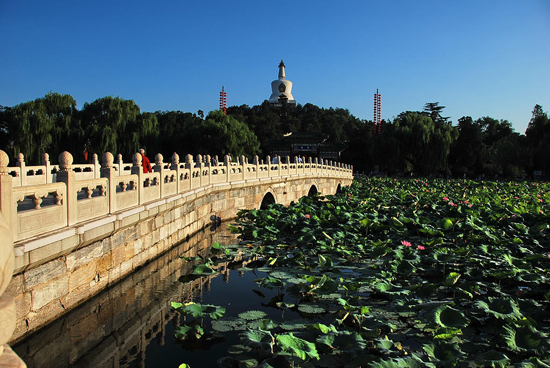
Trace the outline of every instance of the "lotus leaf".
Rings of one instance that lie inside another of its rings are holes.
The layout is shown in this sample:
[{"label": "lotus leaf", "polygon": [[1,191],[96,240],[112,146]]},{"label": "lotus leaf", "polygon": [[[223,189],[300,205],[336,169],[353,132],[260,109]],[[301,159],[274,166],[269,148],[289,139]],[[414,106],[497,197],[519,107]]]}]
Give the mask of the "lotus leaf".
[{"label": "lotus leaf", "polygon": [[289,352],[303,360],[308,360],[312,358],[319,359],[319,355],[315,346],[315,344],[294,336],[291,332],[287,334],[281,334],[276,337],[277,346],[283,350]]},{"label": "lotus leaf", "polygon": [[249,311],[242,313],[241,312],[238,316],[243,319],[248,320],[252,320],[264,318],[267,314],[265,312],[256,310],[251,310],[253,311]]}]

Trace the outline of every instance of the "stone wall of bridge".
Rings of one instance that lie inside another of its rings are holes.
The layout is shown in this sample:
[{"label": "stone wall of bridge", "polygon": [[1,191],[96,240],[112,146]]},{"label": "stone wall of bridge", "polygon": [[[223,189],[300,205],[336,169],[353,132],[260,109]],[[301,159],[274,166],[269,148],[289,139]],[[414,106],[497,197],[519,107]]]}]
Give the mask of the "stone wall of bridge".
[{"label": "stone wall of bridge", "polygon": [[[212,165],[209,159],[186,157],[186,162],[180,165],[178,157],[173,157],[171,164],[164,164],[158,154],[153,173],[143,174],[140,157],[137,153],[129,170],[120,165],[115,167],[111,154],[106,154],[100,170],[75,170],[69,156],[60,157],[60,166],[52,182],[18,186],[4,161],[0,160],[0,207],[14,233],[15,271],[5,293],[15,299],[16,325],[11,342],[19,340],[29,333],[36,330],[117,282],[197,232],[212,225],[212,218],[227,220],[233,219],[238,211],[245,208],[259,208],[266,197],[285,205],[311,193],[334,194],[340,187],[350,185],[353,171],[345,165],[319,162],[276,164],[263,164],[256,158],[250,165],[243,156],[236,162],[230,162],[227,158],[223,164]],[[99,177],[90,177],[90,172],[99,173]]]}]

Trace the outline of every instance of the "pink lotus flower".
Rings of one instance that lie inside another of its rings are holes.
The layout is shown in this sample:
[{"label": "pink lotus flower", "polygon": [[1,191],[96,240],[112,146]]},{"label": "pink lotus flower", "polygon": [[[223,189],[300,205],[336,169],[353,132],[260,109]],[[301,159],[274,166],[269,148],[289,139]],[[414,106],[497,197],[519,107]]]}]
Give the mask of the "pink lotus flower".
[{"label": "pink lotus flower", "polygon": [[443,197],[443,200],[448,201],[449,201],[449,198],[447,197]]},{"label": "pink lotus flower", "polygon": [[310,215],[309,214],[305,214],[304,216],[306,219],[310,219]]},{"label": "pink lotus flower", "polygon": [[411,247],[412,245],[410,242],[406,241],[401,241],[401,244],[407,247]]},{"label": "pink lotus flower", "polygon": [[425,250],[425,247],[421,245],[420,245],[416,248],[419,250]]},{"label": "pink lotus flower", "polygon": [[548,253],[547,258],[550,259],[550,254],[549,255]]}]

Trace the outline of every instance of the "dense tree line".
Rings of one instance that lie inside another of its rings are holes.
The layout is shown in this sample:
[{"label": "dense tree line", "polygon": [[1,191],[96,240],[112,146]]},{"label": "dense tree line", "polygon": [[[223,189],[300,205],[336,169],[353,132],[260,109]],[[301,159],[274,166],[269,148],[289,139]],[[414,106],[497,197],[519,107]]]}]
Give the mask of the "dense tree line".
[{"label": "dense tree line", "polygon": [[46,96],[11,107],[0,106],[0,148],[7,152],[13,160],[20,151],[29,165],[41,163],[44,153],[49,153],[52,161],[56,161],[59,153],[65,150],[72,152],[76,162],[84,162],[84,151],[100,155],[104,152],[121,153],[125,162],[142,146],[151,157],[158,152],[163,154],[165,161],[169,161],[172,153],[223,155],[227,154],[252,156],[269,154],[264,148],[266,142],[283,137],[286,133],[299,131],[322,132],[329,135],[328,141],[343,142],[348,146],[342,154],[342,161],[354,165],[356,171],[370,172],[376,169],[391,174],[445,175],[476,177],[482,175],[518,178],[532,175],[534,170],[541,170],[548,176],[550,167],[550,120],[540,105],[535,105],[532,118],[524,135],[516,132],[508,121],[485,117],[474,120],[468,116],[460,118],[455,126],[442,114],[445,107],[436,102],[425,104],[423,111],[405,111],[391,121],[383,120],[380,132],[375,132],[373,121],[360,120],[342,108],[321,108],[312,104],[273,106],[267,102],[251,107],[245,105],[228,107],[226,116],[222,111],[212,111],[205,117],[203,112],[194,113],[178,111],[141,112],[134,101],[108,96],[83,105],[82,109],[76,109],[76,102],[71,96],[50,92]]}]

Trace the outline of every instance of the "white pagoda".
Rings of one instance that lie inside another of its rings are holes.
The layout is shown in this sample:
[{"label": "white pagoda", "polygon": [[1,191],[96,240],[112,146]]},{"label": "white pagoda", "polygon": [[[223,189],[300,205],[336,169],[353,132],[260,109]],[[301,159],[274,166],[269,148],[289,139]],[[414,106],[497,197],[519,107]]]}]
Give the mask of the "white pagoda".
[{"label": "white pagoda", "polygon": [[282,105],[283,103],[292,104],[297,104],[291,92],[292,92],[292,82],[285,78],[285,65],[282,59],[278,67],[279,67],[278,79],[273,81],[271,84],[272,89],[272,93],[269,99],[269,102],[276,105]]}]

